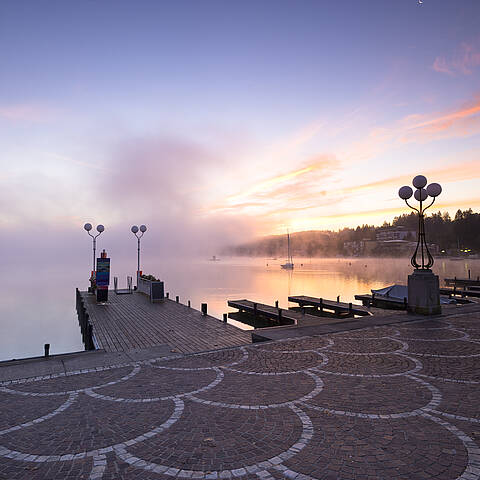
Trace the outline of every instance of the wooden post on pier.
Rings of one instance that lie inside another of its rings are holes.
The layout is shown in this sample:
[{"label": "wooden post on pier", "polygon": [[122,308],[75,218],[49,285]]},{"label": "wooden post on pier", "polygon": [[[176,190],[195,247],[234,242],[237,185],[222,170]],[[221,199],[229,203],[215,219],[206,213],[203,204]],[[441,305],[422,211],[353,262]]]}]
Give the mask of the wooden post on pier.
[{"label": "wooden post on pier", "polygon": [[166,298],[169,299],[169,292],[166,293]]},{"label": "wooden post on pier", "polygon": [[278,308],[278,323],[281,324],[282,318],[282,309],[280,308]]},{"label": "wooden post on pier", "polygon": [[44,355],[45,357],[49,357],[49,354],[50,344],[46,343],[48,344],[44,344]]},{"label": "wooden post on pier", "polygon": [[207,314],[207,303],[202,303],[201,305],[201,309],[202,315],[206,316]]},{"label": "wooden post on pier", "polygon": [[255,302],[253,304],[254,316],[256,319],[257,315],[257,303]]},{"label": "wooden post on pier", "polygon": [[323,312],[323,298],[320,298],[319,301],[319,311],[322,312]]},{"label": "wooden post on pier", "polygon": [[275,306],[277,309],[279,305],[279,301],[277,299],[275,302]]},{"label": "wooden post on pier", "polygon": [[177,294],[176,299],[176,303],[179,303],[179,297]]},{"label": "wooden post on pier", "polygon": [[337,298],[336,302],[337,301],[338,304],[340,301],[340,295],[338,295]]},{"label": "wooden post on pier", "polygon": [[350,301],[349,306],[349,313],[351,316],[352,312],[352,307],[353,309],[352,304]]},{"label": "wooden post on pier", "polygon": [[226,323],[227,323],[228,318],[228,314],[226,313],[224,313],[223,316],[223,322]]},{"label": "wooden post on pier", "polygon": [[192,301],[188,300],[188,308],[192,307],[191,306],[191,302]]}]

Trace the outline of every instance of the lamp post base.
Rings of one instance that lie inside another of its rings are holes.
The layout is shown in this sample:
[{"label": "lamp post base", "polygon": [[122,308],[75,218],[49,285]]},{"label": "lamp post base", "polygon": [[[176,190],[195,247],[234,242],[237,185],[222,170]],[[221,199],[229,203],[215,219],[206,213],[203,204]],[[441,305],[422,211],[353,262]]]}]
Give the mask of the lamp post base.
[{"label": "lamp post base", "polygon": [[427,315],[436,315],[441,313],[439,283],[439,278],[430,269],[415,269],[413,274],[408,276],[408,312],[413,313]]}]

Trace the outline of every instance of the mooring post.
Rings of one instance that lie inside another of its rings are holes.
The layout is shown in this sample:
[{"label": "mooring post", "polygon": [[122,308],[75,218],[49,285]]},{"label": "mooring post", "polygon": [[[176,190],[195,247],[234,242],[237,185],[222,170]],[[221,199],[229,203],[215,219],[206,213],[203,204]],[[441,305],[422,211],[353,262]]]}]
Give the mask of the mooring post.
[{"label": "mooring post", "polygon": [[179,297],[177,294],[176,299],[176,303],[179,303]]},{"label": "mooring post", "polygon": [[351,301],[349,304],[349,313],[351,314],[352,313],[352,309],[353,307]]},{"label": "mooring post", "polygon": [[201,305],[201,309],[202,315],[206,316],[207,314],[207,303],[202,303]]},{"label": "mooring post", "polygon": [[278,308],[278,320],[279,324],[281,323],[282,319],[282,309],[280,308]]},{"label": "mooring post", "polygon": [[254,317],[258,316],[257,315],[257,304],[255,301],[253,304]]},{"label": "mooring post", "polygon": [[169,296],[169,292],[166,293],[166,297],[168,300]]},{"label": "mooring post", "polygon": [[226,313],[224,313],[223,316],[223,322],[226,323],[227,323],[228,318],[228,314]]},{"label": "mooring post", "polygon": [[323,312],[323,298],[320,298],[319,307],[320,312]]},{"label": "mooring post", "polygon": [[279,301],[277,299],[275,302],[275,306],[277,309],[279,305]]},{"label": "mooring post", "polygon": [[87,325],[87,334],[88,346],[88,350],[93,350],[95,349],[93,341],[93,328],[91,324],[89,322]]},{"label": "mooring post", "polygon": [[46,343],[48,344],[44,344],[44,355],[45,357],[49,357],[49,354],[50,344]]},{"label": "mooring post", "polygon": [[191,302],[192,301],[188,300],[188,305],[189,309],[191,306]]},{"label": "mooring post", "polygon": [[407,310],[408,306],[407,303],[407,299],[405,296],[403,300],[405,310]]},{"label": "mooring post", "polygon": [[341,302],[340,301],[340,295],[338,295],[337,298],[337,303]]},{"label": "mooring post", "polygon": [[471,277],[471,272],[469,268],[468,270],[468,278],[470,281]]}]

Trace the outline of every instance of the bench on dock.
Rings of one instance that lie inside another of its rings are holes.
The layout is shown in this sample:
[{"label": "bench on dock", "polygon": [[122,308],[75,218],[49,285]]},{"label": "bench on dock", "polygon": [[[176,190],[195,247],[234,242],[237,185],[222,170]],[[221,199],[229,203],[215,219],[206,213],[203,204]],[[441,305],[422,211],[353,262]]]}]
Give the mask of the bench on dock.
[{"label": "bench on dock", "polygon": [[343,302],[330,300],[326,299],[307,296],[289,296],[288,298],[289,302],[297,303],[302,310],[305,311],[305,307],[313,307],[313,311],[309,311],[309,313],[318,314],[321,316],[329,316],[327,312],[332,312],[334,317],[338,318],[344,316],[355,316],[353,315],[364,316],[371,315],[367,308],[361,306]]}]

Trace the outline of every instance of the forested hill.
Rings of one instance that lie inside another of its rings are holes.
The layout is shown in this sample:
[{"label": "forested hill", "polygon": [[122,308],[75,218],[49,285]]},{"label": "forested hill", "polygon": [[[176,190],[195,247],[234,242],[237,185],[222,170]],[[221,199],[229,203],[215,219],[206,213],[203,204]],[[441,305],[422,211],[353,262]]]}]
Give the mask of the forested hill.
[{"label": "forested hill", "polygon": [[[344,245],[347,242],[370,240],[375,241],[378,233],[393,227],[402,227],[406,230],[416,232],[418,227],[418,216],[414,212],[394,218],[392,223],[385,222],[382,226],[364,225],[353,228],[346,228],[337,232],[329,231],[307,231],[290,233],[292,255],[305,257],[347,255]],[[453,220],[448,213],[436,212],[426,218],[426,236],[428,242],[437,244],[441,250],[457,254],[461,250],[472,250],[468,253],[480,253],[480,214],[469,209],[464,211],[458,210]],[[287,234],[264,237],[248,243],[226,247],[223,252],[225,254],[251,256],[282,257],[286,256]]]}]

